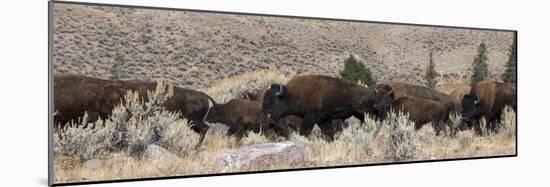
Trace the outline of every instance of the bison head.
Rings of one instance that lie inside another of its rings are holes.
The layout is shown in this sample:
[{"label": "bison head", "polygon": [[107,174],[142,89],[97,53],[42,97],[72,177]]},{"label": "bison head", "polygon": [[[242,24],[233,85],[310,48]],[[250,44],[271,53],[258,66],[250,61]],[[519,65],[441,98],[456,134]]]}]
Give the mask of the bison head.
[{"label": "bison head", "polygon": [[385,89],[376,91],[377,96],[378,100],[375,102],[374,107],[378,112],[378,118],[383,120],[386,116],[388,111],[389,111],[395,100],[395,96],[393,92],[390,87],[390,89]]},{"label": "bison head", "polygon": [[480,100],[478,96],[472,93],[465,95],[462,100],[462,106],[463,110],[462,115],[462,122],[460,126],[459,125],[459,129],[463,130],[469,127],[470,127],[474,126],[473,122],[474,123],[479,120],[479,119],[483,113],[483,108],[480,102]]},{"label": "bison head", "polygon": [[262,111],[267,117],[277,121],[285,115],[289,113],[291,110],[289,103],[288,91],[286,86],[279,84],[272,84],[270,88],[265,91],[264,97],[262,105]]}]

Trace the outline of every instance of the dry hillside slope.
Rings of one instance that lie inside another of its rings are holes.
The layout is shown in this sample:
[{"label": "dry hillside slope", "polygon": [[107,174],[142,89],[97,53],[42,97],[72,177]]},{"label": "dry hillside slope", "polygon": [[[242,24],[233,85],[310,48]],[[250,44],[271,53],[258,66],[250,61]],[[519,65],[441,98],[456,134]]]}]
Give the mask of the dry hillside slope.
[{"label": "dry hillside slope", "polygon": [[361,57],[373,70],[378,78],[382,80],[396,79],[414,82],[419,79],[427,62],[429,51],[433,49],[438,71],[450,78],[462,78],[469,73],[468,69],[480,42],[484,41],[488,44],[490,69],[494,75],[500,75],[507,57],[507,51],[512,41],[513,33],[464,29],[437,28],[353,22],[343,22],[276,17],[267,17],[176,11],[56,4],[54,11],[54,73],[73,73],[102,78],[137,79],[152,80],[162,78],[175,83],[179,86],[203,89],[212,85],[214,81],[255,70],[264,69],[274,65],[284,72],[305,73],[319,73],[337,76],[343,67],[343,61],[350,53]]}]

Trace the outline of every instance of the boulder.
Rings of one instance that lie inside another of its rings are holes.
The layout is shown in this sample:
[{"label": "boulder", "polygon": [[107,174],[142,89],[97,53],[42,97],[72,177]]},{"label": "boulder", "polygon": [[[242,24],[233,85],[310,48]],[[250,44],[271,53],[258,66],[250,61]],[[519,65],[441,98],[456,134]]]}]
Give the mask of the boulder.
[{"label": "boulder", "polygon": [[221,154],[216,158],[215,167],[216,172],[243,171],[269,169],[278,166],[284,166],[299,165],[305,163],[305,146],[294,142],[286,141],[287,142],[272,143],[258,144],[247,146],[235,151]]},{"label": "boulder", "polygon": [[147,147],[144,152],[142,158],[153,162],[170,161],[179,161],[180,159],[179,157],[167,150],[157,145],[151,144],[152,145],[147,145]]},{"label": "boulder", "polygon": [[85,168],[92,169],[97,169],[102,167],[103,165],[103,161],[102,161],[98,159],[93,159],[89,160],[83,163],[83,165]]}]

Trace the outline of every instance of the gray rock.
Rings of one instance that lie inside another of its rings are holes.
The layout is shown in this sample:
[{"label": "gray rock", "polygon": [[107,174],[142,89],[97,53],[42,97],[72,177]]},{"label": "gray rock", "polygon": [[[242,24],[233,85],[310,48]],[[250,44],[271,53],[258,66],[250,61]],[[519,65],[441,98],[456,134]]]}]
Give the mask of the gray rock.
[{"label": "gray rock", "polygon": [[89,160],[83,163],[83,165],[85,168],[92,169],[97,169],[102,167],[103,165],[103,161],[102,161],[98,159],[93,159]]},{"label": "gray rock", "polygon": [[220,155],[216,158],[215,169],[218,172],[241,171],[260,169],[267,169],[273,166],[282,165],[290,165],[303,164],[305,161],[305,145],[288,141],[286,142],[275,143],[257,144],[245,147],[244,147],[236,151],[224,153]]},{"label": "gray rock", "polygon": [[152,145],[148,145],[143,154],[143,158],[150,161],[154,162],[158,162],[164,160],[174,161],[178,161],[180,160],[178,156],[175,155],[169,151],[157,145],[156,145],[150,144]]}]

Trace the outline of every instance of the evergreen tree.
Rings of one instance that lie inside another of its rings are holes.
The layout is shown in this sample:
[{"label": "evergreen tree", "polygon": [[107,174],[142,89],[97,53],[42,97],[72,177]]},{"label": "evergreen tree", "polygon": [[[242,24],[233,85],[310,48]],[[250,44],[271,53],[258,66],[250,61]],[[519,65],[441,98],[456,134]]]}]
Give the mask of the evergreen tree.
[{"label": "evergreen tree", "polygon": [[425,85],[431,88],[433,88],[437,85],[438,81],[435,79],[440,75],[436,72],[435,68],[435,64],[433,60],[433,52],[430,52],[429,57],[429,62],[428,66],[426,70],[425,79]]},{"label": "evergreen tree", "polygon": [[121,53],[116,53],[115,55],[114,62],[110,69],[111,75],[111,79],[114,80],[119,80],[121,77],[121,69],[125,62],[124,57],[125,56]]},{"label": "evergreen tree", "polygon": [[515,83],[516,81],[516,70],[517,66],[516,57],[517,53],[516,52],[517,49],[516,48],[517,40],[515,36],[514,37],[514,41],[512,45],[509,50],[508,60],[505,65],[506,68],[504,72],[501,76],[502,81],[510,83]]},{"label": "evergreen tree", "polygon": [[472,69],[473,73],[471,79],[471,84],[475,84],[478,82],[485,80],[489,77],[488,64],[488,53],[486,45],[483,41],[478,48],[476,57],[475,57],[473,62],[472,65]]},{"label": "evergreen tree", "polygon": [[346,80],[353,83],[357,83],[359,81],[368,85],[369,86],[376,84],[376,80],[374,79],[372,74],[369,68],[365,66],[366,65],[359,61],[352,55],[351,55],[345,60],[344,65],[344,70],[340,72],[341,78],[341,79]]}]

